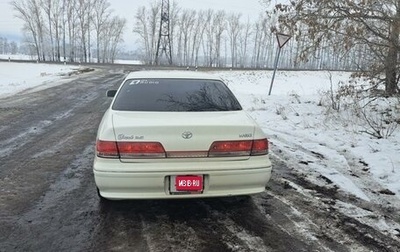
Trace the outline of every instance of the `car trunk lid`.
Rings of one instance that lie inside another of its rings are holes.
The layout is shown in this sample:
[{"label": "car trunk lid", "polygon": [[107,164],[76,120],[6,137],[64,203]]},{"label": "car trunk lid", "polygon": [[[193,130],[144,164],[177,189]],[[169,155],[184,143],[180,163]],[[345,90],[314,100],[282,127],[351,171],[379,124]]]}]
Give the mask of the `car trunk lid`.
[{"label": "car trunk lid", "polygon": [[215,141],[230,141],[253,140],[255,125],[254,121],[243,111],[217,112],[122,112],[118,111],[113,113],[113,124],[115,137],[118,142],[158,142],[162,144],[168,157],[193,157],[205,155]]}]

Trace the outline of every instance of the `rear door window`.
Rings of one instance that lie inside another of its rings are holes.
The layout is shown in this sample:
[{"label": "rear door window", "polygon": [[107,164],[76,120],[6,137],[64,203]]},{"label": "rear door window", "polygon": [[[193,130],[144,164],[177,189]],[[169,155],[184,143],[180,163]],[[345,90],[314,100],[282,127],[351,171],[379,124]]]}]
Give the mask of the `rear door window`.
[{"label": "rear door window", "polygon": [[180,79],[130,79],[125,82],[114,101],[112,109],[123,111],[214,111],[233,111],[242,109],[239,103],[233,94],[223,82],[216,80]]}]

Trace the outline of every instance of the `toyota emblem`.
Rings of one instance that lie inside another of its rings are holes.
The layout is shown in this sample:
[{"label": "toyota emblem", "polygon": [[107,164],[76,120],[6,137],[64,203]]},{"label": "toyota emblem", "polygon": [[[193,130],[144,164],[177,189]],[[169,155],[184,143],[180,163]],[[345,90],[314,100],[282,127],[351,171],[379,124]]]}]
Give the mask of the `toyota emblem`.
[{"label": "toyota emblem", "polygon": [[192,132],[186,131],[182,133],[182,137],[185,139],[191,139],[193,136]]}]

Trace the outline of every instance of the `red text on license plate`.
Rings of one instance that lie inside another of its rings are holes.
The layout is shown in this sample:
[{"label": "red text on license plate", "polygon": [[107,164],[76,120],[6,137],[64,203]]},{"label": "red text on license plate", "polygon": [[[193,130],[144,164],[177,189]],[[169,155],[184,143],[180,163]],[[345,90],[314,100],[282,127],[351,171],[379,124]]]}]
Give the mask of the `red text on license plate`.
[{"label": "red text on license plate", "polygon": [[203,189],[203,176],[176,176],[175,179],[175,187],[177,191],[202,191]]}]

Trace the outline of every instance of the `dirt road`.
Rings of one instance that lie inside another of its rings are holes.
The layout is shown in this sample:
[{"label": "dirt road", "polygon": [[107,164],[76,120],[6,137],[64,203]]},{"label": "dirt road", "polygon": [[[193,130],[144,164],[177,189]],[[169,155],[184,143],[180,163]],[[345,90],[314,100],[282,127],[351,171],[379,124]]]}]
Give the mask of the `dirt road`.
[{"label": "dirt road", "polygon": [[[363,201],[338,190],[327,181],[325,186],[312,184],[293,167],[289,167],[279,158],[279,152],[273,150],[274,171],[273,178],[264,193],[249,197],[206,199],[199,200],[133,201],[114,202],[107,205],[101,205],[97,197],[91,169],[93,160],[96,131],[100,120],[110,101],[105,96],[106,90],[118,86],[124,76],[123,72],[104,69],[83,75],[73,80],[65,80],[62,85],[35,92],[28,92],[0,100],[0,251],[400,251],[400,230],[395,230],[400,221],[398,209]],[[374,223],[381,218],[390,224],[386,229],[360,221],[359,213],[363,212]],[[351,214],[343,208],[358,210],[356,214]]]}]

